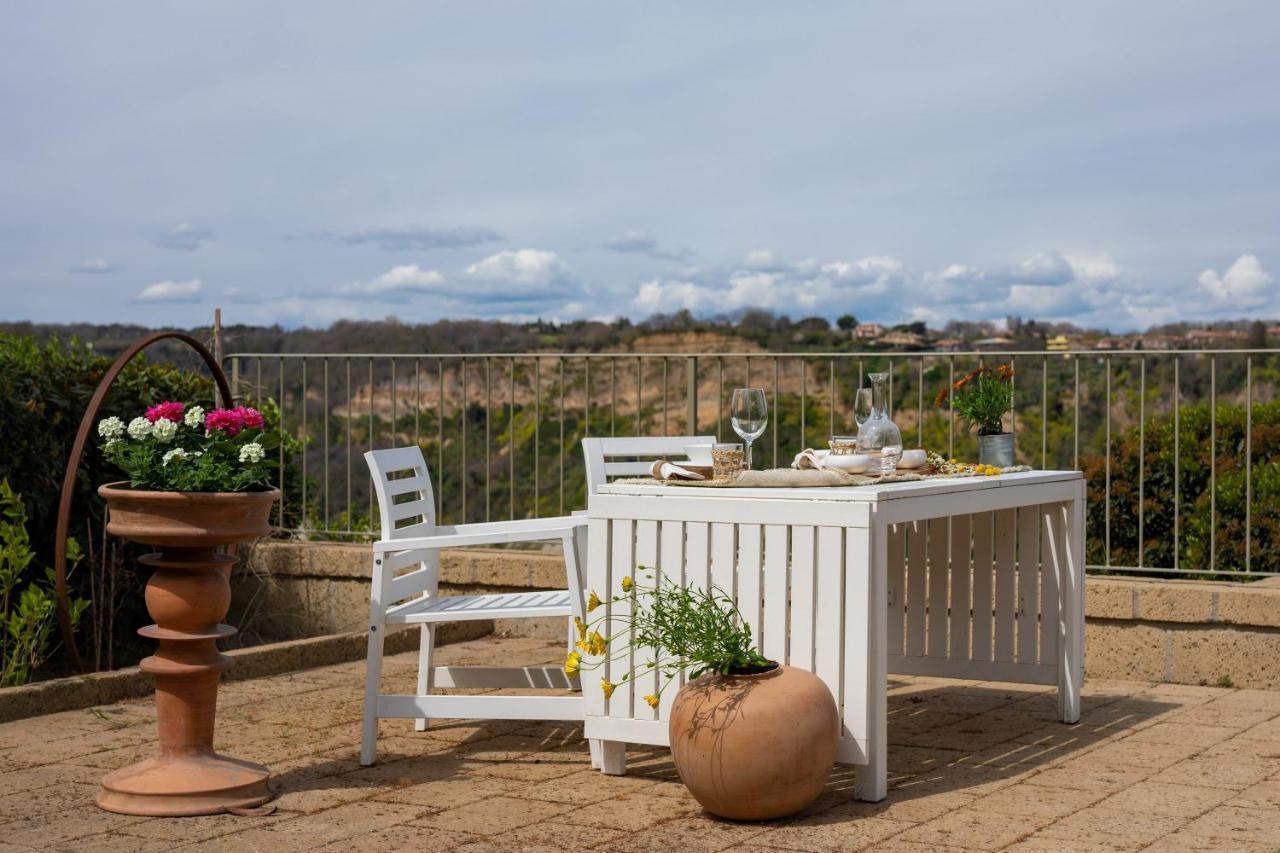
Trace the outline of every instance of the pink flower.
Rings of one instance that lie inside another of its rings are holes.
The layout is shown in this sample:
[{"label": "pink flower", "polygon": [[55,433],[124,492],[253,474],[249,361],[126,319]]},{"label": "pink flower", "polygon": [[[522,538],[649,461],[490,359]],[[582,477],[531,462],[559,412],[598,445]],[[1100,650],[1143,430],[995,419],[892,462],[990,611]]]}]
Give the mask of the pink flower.
[{"label": "pink flower", "polygon": [[249,407],[240,406],[233,410],[236,413],[241,417],[245,428],[256,429],[262,429],[264,426],[264,419],[261,413],[256,409]]},{"label": "pink flower", "polygon": [[182,402],[166,401],[149,408],[145,414],[146,419],[153,424],[158,420],[163,418],[181,424],[185,406]]},{"label": "pink flower", "polygon": [[238,409],[218,409],[208,413],[205,418],[205,429],[210,432],[219,430],[230,436],[235,436],[245,428],[245,418]]}]

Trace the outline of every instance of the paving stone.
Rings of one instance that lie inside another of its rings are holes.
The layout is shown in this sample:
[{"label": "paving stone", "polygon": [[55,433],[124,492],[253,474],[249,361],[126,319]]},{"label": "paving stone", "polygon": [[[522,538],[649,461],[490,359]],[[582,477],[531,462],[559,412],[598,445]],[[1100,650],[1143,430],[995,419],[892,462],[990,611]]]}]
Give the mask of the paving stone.
[{"label": "paving stone", "polygon": [[1051,822],[1046,817],[1008,814],[981,810],[981,799],[965,808],[951,812],[908,830],[902,834],[902,839],[926,844],[947,845],[978,849],[997,849],[1013,843]]},{"label": "paving stone", "polygon": [[1235,842],[1243,841],[1280,846],[1280,809],[1264,808],[1247,808],[1236,806],[1218,806],[1181,829],[1183,833],[1190,836],[1207,837]]},{"label": "paving stone", "polygon": [[1035,817],[1058,818],[1068,815],[1104,799],[1108,795],[1095,791],[1083,791],[1067,788],[1054,788],[1028,783],[1007,787],[987,796],[977,799],[968,805],[969,809],[999,814],[1018,815]]},{"label": "paving stone", "polygon": [[1178,829],[1188,821],[1148,812],[1138,812],[1112,808],[1105,803],[1083,810],[1058,820],[1041,830],[1040,835],[1057,838],[1066,842],[1092,844],[1105,844],[1129,850],[1137,850]]},{"label": "paving stone", "polygon": [[777,849],[808,851],[850,851],[863,849],[876,842],[910,829],[913,824],[884,818],[864,818],[840,814],[833,810],[767,831],[749,841],[750,846]]},{"label": "paving stone", "polygon": [[643,830],[656,823],[701,812],[700,806],[688,795],[682,799],[645,793],[629,793],[586,806],[573,808],[573,819],[575,823],[598,826],[632,832]]},{"label": "paving stone", "polygon": [[469,831],[487,836],[496,836],[571,811],[568,806],[537,801],[516,799],[511,797],[497,796],[480,801],[425,815],[412,822],[419,825],[448,830]]}]

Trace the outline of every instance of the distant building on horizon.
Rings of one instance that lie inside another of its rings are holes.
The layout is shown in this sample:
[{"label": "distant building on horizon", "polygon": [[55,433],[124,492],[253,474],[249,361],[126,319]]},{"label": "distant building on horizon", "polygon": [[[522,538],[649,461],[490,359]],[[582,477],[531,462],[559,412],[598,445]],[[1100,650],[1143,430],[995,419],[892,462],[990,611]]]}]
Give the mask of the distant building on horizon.
[{"label": "distant building on horizon", "polygon": [[863,323],[855,325],[851,333],[854,340],[874,340],[879,338],[885,334],[885,330],[882,325],[875,323]]}]

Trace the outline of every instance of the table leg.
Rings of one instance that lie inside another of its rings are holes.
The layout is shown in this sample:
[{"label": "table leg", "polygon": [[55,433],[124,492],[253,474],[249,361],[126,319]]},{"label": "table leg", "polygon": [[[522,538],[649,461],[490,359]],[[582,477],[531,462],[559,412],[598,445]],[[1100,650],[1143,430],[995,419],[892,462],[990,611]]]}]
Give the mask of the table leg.
[{"label": "table leg", "polygon": [[846,579],[846,675],[855,675],[853,697],[861,693],[861,700],[850,703],[847,696],[844,723],[856,737],[860,734],[865,738],[866,765],[855,770],[854,793],[856,800],[875,802],[883,800],[887,793],[887,526],[878,522],[873,514],[869,528],[847,528]]},{"label": "table leg", "polygon": [[1080,693],[1083,676],[1084,613],[1083,598],[1084,571],[1084,487],[1081,483],[1077,499],[1062,504],[1060,509],[1065,540],[1057,550],[1056,566],[1059,595],[1060,642],[1059,659],[1059,706],[1061,721],[1070,724],[1080,720]]},{"label": "table leg", "polygon": [[600,753],[600,770],[606,775],[626,775],[626,762],[625,743],[620,741],[611,741],[604,740],[598,741]]}]

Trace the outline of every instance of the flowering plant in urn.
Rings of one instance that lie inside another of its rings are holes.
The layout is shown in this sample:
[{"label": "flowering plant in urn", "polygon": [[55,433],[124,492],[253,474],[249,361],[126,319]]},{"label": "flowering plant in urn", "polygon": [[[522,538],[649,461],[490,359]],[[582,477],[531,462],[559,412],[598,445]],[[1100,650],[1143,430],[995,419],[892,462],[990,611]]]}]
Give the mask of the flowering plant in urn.
[{"label": "flowering plant in urn", "polygon": [[269,484],[281,438],[273,410],[271,422],[257,409],[240,406],[205,411],[201,406],[164,400],[128,422],[110,416],[97,424],[104,455],[127,475],[127,481],[102,485],[97,492],[108,502],[108,533],[157,550],[138,559],[151,572],[144,591],[147,610],[156,623],[140,629],[139,634],[160,644],[155,654],[141,661],[140,668],[155,677],[158,745],[156,755],[105,776],[96,802],[103,808],[118,813],[155,816],[197,815],[256,808],[270,799],[269,770],[262,765],[218,754],[212,749],[219,678],[233,663],[216,646],[236,631],[224,622],[231,598],[228,578],[236,557],[227,548],[262,537],[271,531],[270,513],[281,492]]},{"label": "flowering plant in urn", "polygon": [[182,402],[166,401],[152,406],[126,425],[119,417],[109,417],[99,422],[98,431],[105,456],[128,476],[132,488],[150,490],[200,492],[240,492],[268,487],[271,468],[275,465],[274,454],[280,443],[278,432],[267,428],[266,418],[258,409],[242,406],[206,411],[198,405],[188,406]]}]

